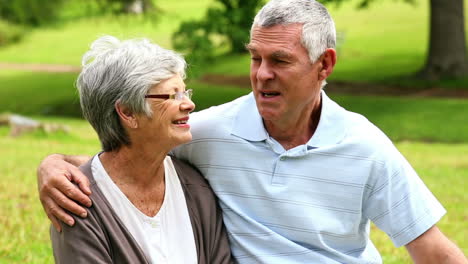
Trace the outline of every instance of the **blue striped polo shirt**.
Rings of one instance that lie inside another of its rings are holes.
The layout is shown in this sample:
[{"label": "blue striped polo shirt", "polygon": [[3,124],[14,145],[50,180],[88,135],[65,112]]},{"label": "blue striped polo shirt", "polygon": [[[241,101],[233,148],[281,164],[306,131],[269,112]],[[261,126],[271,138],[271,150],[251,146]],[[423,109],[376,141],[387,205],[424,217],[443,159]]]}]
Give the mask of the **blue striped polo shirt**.
[{"label": "blue striped polo shirt", "polygon": [[412,168],[387,137],[376,127],[361,115],[347,111],[334,102],[322,91],[322,111],[317,129],[308,143],[286,151],[265,129],[252,93],[220,106],[213,107],[191,115],[193,141],[174,150],[176,156],[196,166],[208,180],[219,200],[230,241],[233,255],[239,263],[272,263],[382,263],[381,257],[369,238],[370,220],[386,233],[397,247],[404,245],[416,238],[432,226],[445,214],[445,210],[427,188]]}]

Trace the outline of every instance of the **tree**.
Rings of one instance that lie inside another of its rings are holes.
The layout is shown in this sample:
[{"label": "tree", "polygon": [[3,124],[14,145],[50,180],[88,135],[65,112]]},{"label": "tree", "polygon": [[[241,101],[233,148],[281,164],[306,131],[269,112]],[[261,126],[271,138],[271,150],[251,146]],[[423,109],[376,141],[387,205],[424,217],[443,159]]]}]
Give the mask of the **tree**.
[{"label": "tree", "polygon": [[264,0],[215,0],[215,5],[208,9],[204,18],[200,20],[194,20],[183,22],[177,31],[173,34],[172,39],[174,47],[186,53],[189,61],[195,61],[199,62],[208,60],[213,57],[215,50],[224,49],[220,47],[228,47],[227,52],[232,53],[238,53],[245,52],[245,45],[249,39],[249,29],[253,19],[259,7],[263,4]]},{"label": "tree", "polygon": [[49,0],[45,1],[41,0],[0,0],[0,18],[9,22],[16,24],[20,24],[33,26],[37,26],[51,21],[56,18],[56,16],[64,0]]},{"label": "tree", "polygon": [[438,79],[446,77],[451,78],[459,78],[467,75],[468,71],[468,60],[466,51],[465,32],[465,28],[463,0],[430,0],[430,32],[429,51],[425,66],[419,74],[423,78],[431,80]]},{"label": "tree", "polygon": [[114,13],[129,13],[138,14],[147,13],[155,9],[155,4],[154,6],[153,0],[95,0],[100,6],[102,10],[106,11],[110,11]]},{"label": "tree", "polygon": [[[468,59],[466,50],[465,27],[463,0],[430,0],[430,28],[429,51],[426,58],[426,65],[418,72],[417,77],[429,80],[436,80],[446,78],[459,78],[468,75]],[[363,0],[359,3],[359,7],[364,8],[376,0]],[[348,0],[322,0],[323,3],[333,2],[338,4]],[[412,3],[416,0],[401,0],[407,2]]]}]

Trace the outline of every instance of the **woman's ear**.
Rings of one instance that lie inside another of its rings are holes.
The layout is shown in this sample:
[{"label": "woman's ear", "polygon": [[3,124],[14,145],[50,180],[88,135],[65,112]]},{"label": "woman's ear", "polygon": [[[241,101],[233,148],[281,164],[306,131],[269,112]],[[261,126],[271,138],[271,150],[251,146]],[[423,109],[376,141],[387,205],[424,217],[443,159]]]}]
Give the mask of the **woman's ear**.
[{"label": "woman's ear", "polygon": [[327,48],[320,58],[322,67],[320,71],[319,72],[319,79],[322,80],[326,79],[333,71],[337,58],[336,51],[331,48]]},{"label": "woman's ear", "polygon": [[135,114],[127,107],[121,104],[119,100],[115,104],[115,109],[120,118],[123,125],[129,128],[134,128],[132,129],[138,128],[138,121]]}]

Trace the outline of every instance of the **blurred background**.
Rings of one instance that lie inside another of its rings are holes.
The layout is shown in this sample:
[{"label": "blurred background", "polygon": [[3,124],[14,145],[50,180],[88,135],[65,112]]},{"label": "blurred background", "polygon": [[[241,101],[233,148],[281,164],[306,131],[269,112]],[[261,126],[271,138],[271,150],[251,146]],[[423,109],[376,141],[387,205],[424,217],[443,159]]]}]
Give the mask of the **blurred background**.
[{"label": "blurred background", "polygon": [[[84,154],[92,155],[101,149],[93,129],[81,117],[78,96],[74,83],[80,69],[81,57],[94,39],[109,34],[124,39],[139,37],[146,37],[166,48],[175,49],[185,55],[189,63],[187,86],[195,91],[193,98],[199,110],[225,102],[250,92],[249,74],[250,57],[243,47],[248,41],[252,18],[264,1],[254,0],[0,0],[0,177],[0,263],[52,263],[53,259],[49,238],[49,221],[42,211],[37,192],[35,170],[41,159],[51,153]],[[338,34],[338,63],[325,90],[336,101],[349,110],[363,114],[386,133],[415,168],[421,177],[449,212],[438,225],[468,255],[468,196],[466,192],[468,173],[468,77],[466,0],[322,0],[334,18]],[[395,248],[385,234],[373,227],[371,236],[386,263],[412,263],[404,248]]]}]

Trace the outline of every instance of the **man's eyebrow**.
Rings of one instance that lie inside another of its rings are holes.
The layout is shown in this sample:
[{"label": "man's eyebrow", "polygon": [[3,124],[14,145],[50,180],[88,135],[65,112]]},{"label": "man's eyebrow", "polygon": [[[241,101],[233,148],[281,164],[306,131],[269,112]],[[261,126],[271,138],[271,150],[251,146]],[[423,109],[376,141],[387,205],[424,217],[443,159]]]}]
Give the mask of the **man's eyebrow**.
[{"label": "man's eyebrow", "polygon": [[271,55],[272,58],[279,59],[290,59],[292,57],[290,53],[280,50],[273,52]]},{"label": "man's eyebrow", "polygon": [[246,44],[245,47],[246,50],[252,52],[256,51],[256,49],[250,44]]}]

